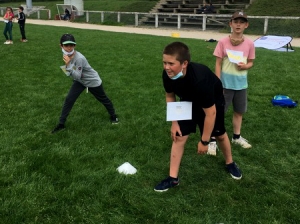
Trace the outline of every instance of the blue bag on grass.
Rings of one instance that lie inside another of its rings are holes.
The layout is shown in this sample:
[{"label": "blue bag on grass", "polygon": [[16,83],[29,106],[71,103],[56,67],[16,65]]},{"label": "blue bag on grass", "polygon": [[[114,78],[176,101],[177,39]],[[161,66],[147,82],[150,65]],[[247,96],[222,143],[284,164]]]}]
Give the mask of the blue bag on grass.
[{"label": "blue bag on grass", "polygon": [[283,95],[278,95],[274,96],[272,100],[272,104],[275,106],[279,106],[284,107],[292,108],[296,107],[298,102],[296,101],[294,101],[287,96]]}]

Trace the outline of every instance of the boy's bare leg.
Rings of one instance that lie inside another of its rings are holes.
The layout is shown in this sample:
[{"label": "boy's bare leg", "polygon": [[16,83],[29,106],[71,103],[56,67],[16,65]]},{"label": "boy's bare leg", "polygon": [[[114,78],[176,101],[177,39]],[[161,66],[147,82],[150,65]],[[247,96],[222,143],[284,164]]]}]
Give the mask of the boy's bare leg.
[{"label": "boy's bare leg", "polygon": [[177,136],[176,139],[176,141],[173,141],[171,150],[170,161],[170,168],[169,175],[174,178],[177,178],[181,161],[184,151],[184,147],[186,142],[188,138],[188,134],[187,136],[183,136],[181,137]]},{"label": "boy's bare leg", "polygon": [[[234,137],[233,136],[232,142],[241,146],[246,149],[248,149],[252,147],[251,144],[249,144],[247,140],[241,137],[241,133],[242,119],[243,114],[235,112],[234,112],[232,121],[233,125]],[[238,135],[238,136],[234,136],[236,135]],[[239,138],[237,137],[239,136]]]},{"label": "boy's bare leg", "polygon": [[234,112],[233,115],[232,124],[233,122],[233,130],[234,134],[238,134],[237,135],[241,134],[242,118],[242,114],[240,113]]},{"label": "boy's bare leg", "polygon": [[231,145],[227,134],[226,131],[223,135],[219,136],[216,137],[216,138],[223,153],[225,160],[226,164],[229,164],[233,162],[232,158]]}]

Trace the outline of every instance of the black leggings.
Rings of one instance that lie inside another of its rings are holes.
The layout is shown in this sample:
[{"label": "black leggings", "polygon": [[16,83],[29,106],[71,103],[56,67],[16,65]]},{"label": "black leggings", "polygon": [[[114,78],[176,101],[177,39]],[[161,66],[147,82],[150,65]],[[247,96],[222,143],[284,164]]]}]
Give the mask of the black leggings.
[{"label": "black leggings", "polygon": [[22,38],[22,40],[26,39],[25,30],[25,23],[23,24],[19,24],[20,31]]},{"label": "black leggings", "polygon": [[[64,103],[59,121],[60,124],[64,124],[75,102],[80,95],[84,90],[86,87],[84,86],[80,83],[74,80],[73,84],[70,89],[68,95],[67,95]],[[90,87],[88,88],[89,92],[91,92],[97,100],[103,104],[107,110],[110,116],[114,116],[115,115],[115,111],[112,103],[108,97],[106,95],[103,88],[102,83],[100,86],[96,87]]]}]

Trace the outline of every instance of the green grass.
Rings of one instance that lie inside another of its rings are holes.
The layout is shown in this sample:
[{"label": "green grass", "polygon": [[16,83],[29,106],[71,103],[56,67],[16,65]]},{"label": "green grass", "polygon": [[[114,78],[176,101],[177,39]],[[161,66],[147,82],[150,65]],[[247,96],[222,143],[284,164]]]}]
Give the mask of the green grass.
[{"label": "green grass", "polygon": [[281,4],[284,3],[280,0],[271,0],[273,1],[265,0],[255,0],[251,6],[247,10],[247,11],[249,15],[265,16],[293,16],[298,17],[299,15],[298,10],[297,10],[300,6],[300,2],[297,0],[291,0],[286,4]]},{"label": "green grass", "polygon": [[[2,74],[1,78],[0,155],[0,223],[165,223],[196,224],[233,223],[252,223],[273,224],[296,223],[300,220],[299,193],[299,108],[291,109],[273,107],[270,102],[275,94],[288,94],[292,99],[299,100],[299,66],[300,49],[296,48],[295,52],[287,53],[257,49],[255,64],[249,73],[249,109],[244,118],[242,134],[253,144],[253,149],[247,150],[233,146],[233,156],[245,175],[241,181],[235,181],[224,171],[224,159],[220,152],[217,157],[197,155],[196,150],[199,133],[192,135],[187,144],[180,171],[181,185],[164,193],[155,193],[152,188],[168,174],[171,140],[169,136],[170,123],[165,121],[166,107],[161,77],[162,69],[162,50],[165,45],[176,40],[184,41],[190,47],[193,60],[207,65],[214,71],[215,59],[212,54],[216,44],[197,40],[108,32],[26,24],[29,43],[17,42],[20,37],[18,27],[14,26],[14,45],[3,45],[0,49]],[[63,101],[72,82],[61,72],[59,66],[63,64],[59,41],[60,36],[66,32],[75,34],[77,44],[77,50],[85,55],[92,66],[100,73],[106,92],[114,104],[121,123],[115,127],[110,124],[108,114],[102,105],[95,100],[91,94],[82,93],[75,105],[66,123],[67,129],[56,134],[50,133],[58,121]],[[115,168],[127,161],[137,168],[137,174],[130,176],[120,175]],[[226,116],[228,134],[232,136],[231,114],[230,110]],[[0,29],[4,28],[1,22]]]},{"label": "green grass", "polygon": [[[248,16],[275,16],[282,17],[280,16],[295,17],[299,17],[299,13],[298,10],[300,6],[300,2],[297,0],[292,0],[288,1],[288,4],[283,4],[282,0],[271,0],[273,1],[265,0],[254,0],[250,7],[245,10]],[[300,37],[299,20],[293,20],[289,19],[285,20],[281,19],[268,19],[268,27],[266,35],[281,35],[286,36]],[[264,34],[264,24],[265,20],[263,19],[252,18],[248,20],[250,24],[245,33],[248,34],[260,35]],[[225,32],[230,32],[230,27],[228,26],[225,30]]]},{"label": "green grass", "polygon": [[[275,16],[282,17],[280,16],[295,17],[299,17],[299,13],[298,10],[300,6],[300,2],[297,0],[292,0],[288,1],[288,4],[283,4],[283,0],[271,0],[273,1],[265,0],[256,0],[245,10],[248,16]],[[296,37],[300,37],[299,20],[293,20],[289,19],[285,20],[281,19],[268,19],[268,27],[266,35],[284,35]],[[263,35],[264,33],[264,25],[265,19],[250,18],[249,21],[249,26],[245,32],[246,34]],[[228,27],[221,32],[230,32],[230,26],[226,26]]]},{"label": "green grass", "polygon": [[[100,1],[96,0],[84,0],[84,10],[95,11],[109,11],[132,12],[147,12],[151,10],[155,5],[158,1],[148,0],[102,0]],[[31,4],[34,6],[45,6],[46,9],[50,9],[52,18],[54,18],[57,13],[57,8],[56,4],[63,4],[63,2],[61,1],[49,1],[35,2],[35,1]],[[17,8],[20,4],[26,5],[26,3],[22,2],[14,2],[9,4],[10,7]],[[0,6],[3,7],[9,6],[8,5],[7,3],[1,3]],[[30,18],[37,18],[37,16],[35,13],[30,16]],[[41,17],[44,15],[43,11],[41,11]],[[45,15],[46,17],[46,12]]]}]

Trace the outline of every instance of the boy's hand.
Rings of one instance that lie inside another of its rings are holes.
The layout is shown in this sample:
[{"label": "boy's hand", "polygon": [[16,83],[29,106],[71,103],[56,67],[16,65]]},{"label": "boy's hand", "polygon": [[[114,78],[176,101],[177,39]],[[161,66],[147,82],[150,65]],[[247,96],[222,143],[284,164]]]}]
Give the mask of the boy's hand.
[{"label": "boy's hand", "polygon": [[70,56],[72,57],[65,55],[63,55],[63,61],[65,62],[66,66],[69,64],[72,59],[74,55]]},{"label": "boy's hand", "polygon": [[239,62],[237,65],[237,70],[244,70],[248,69],[247,66],[248,65],[243,62]]},{"label": "boy's hand", "polygon": [[206,146],[201,143],[201,141],[199,141],[198,146],[198,154],[207,154],[208,149],[208,145],[206,145]]},{"label": "boy's hand", "polygon": [[171,137],[174,142],[178,141],[177,140],[177,138],[176,133],[180,134],[178,135],[182,137],[182,133],[181,132],[180,127],[177,121],[173,121],[172,123],[171,130]]}]

